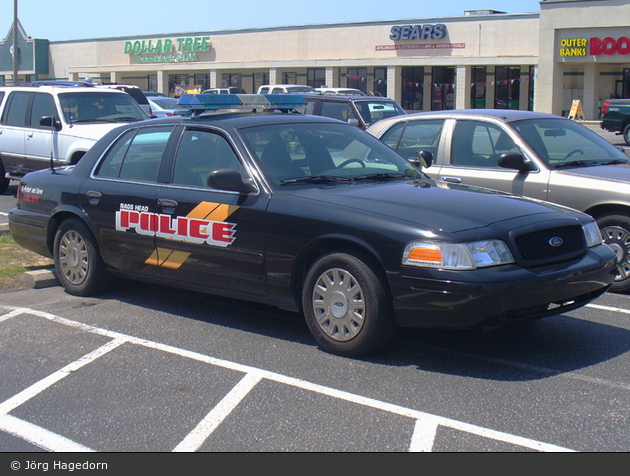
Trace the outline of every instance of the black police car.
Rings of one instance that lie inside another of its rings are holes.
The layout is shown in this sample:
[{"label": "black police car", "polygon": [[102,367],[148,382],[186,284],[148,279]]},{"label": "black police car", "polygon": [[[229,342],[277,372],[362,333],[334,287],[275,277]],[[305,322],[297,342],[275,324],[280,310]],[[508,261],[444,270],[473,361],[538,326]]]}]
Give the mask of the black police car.
[{"label": "black police car", "polygon": [[[301,97],[288,95],[200,95],[183,97],[195,114],[130,124],[114,130],[94,145],[76,166],[30,173],[23,178],[18,191],[18,206],[9,213],[10,231],[19,245],[53,259],[59,279],[69,293],[84,296],[104,291],[114,275],[266,303],[303,313],[310,330],[323,349],[341,355],[356,356],[372,352],[388,343],[399,326],[455,328],[487,327],[553,315],[581,307],[605,292],[614,280],[616,254],[603,243],[594,219],[578,211],[481,189],[435,183],[411,163],[359,128],[329,118],[277,112],[260,113],[263,107],[292,109]],[[258,112],[202,113],[223,108],[255,108]]]}]

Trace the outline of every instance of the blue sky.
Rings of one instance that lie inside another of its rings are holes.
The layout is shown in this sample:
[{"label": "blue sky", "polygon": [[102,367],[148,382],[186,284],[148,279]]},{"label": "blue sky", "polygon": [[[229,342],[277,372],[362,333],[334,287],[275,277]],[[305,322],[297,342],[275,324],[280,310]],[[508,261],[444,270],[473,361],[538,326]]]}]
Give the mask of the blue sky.
[{"label": "blue sky", "polygon": [[[150,0],[18,0],[18,17],[28,36],[52,41],[127,36],[138,36],[165,33],[178,33],[317,24],[452,17],[463,15],[465,10],[491,9],[511,13],[536,13],[540,11],[539,0],[444,0],[440,1],[414,0],[318,0],[314,1],[294,0],[225,0],[215,1],[201,0],[180,2],[174,1]],[[0,0],[0,37],[5,38],[12,24],[14,13],[14,0]]]}]

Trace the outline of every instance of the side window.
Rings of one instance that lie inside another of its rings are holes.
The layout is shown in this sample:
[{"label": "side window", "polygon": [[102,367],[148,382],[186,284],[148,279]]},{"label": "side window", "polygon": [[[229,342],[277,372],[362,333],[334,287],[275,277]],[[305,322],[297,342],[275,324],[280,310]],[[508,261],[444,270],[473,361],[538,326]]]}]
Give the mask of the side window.
[{"label": "side window", "polygon": [[2,119],[2,124],[17,126],[26,126],[26,116],[29,100],[32,93],[26,92],[14,92],[8,97]]},{"label": "side window", "polygon": [[153,182],[157,180],[161,159],[172,130],[172,125],[162,127],[148,127],[139,130],[134,134],[135,130],[129,131],[119,139],[106,156],[96,173],[97,177],[116,177],[127,180]]},{"label": "side window", "polygon": [[304,114],[309,115],[313,115],[315,110],[316,102],[314,101],[306,101],[306,105],[305,107]]},{"label": "side window", "polygon": [[202,187],[207,187],[207,177],[210,172],[222,169],[235,169],[242,173],[243,169],[236,155],[225,138],[214,132],[192,129],[188,129],[183,134],[178,148],[174,166],[172,181],[175,184]]},{"label": "side window", "polygon": [[34,95],[30,117],[30,126],[36,128],[46,127],[40,125],[40,122],[43,117],[51,116],[58,120],[59,118],[52,95],[43,93],[38,93]]},{"label": "side window", "polygon": [[458,121],[455,128],[452,145],[451,160],[451,164],[457,166],[489,167],[494,168],[498,167],[498,158],[503,154],[509,152],[520,152],[520,151],[509,135],[497,126],[488,123],[473,121]]},{"label": "side window", "polygon": [[419,120],[417,121],[409,121],[400,141],[398,149],[398,153],[406,158],[415,157],[417,151],[424,150],[431,152],[435,158],[438,151],[444,120]]},{"label": "side window", "polygon": [[407,124],[406,120],[396,124],[384,133],[380,140],[391,148],[395,151],[398,151],[399,144],[403,130]]},{"label": "side window", "polygon": [[347,104],[340,102],[322,101],[321,106],[321,116],[323,116],[341,120],[347,122],[349,117],[353,119],[354,115],[349,115],[349,108]]},{"label": "side window", "polygon": [[132,129],[119,138],[102,161],[95,172],[95,176],[107,178],[118,178],[122,164],[132,139],[136,132],[136,130]]}]

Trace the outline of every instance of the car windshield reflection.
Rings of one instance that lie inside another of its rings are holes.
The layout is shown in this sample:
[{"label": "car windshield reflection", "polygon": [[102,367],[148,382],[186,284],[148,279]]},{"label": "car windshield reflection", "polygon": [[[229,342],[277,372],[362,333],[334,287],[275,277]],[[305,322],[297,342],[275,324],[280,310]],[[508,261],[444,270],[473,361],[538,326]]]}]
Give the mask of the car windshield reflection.
[{"label": "car windshield reflection", "polygon": [[529,147],[535,151],[536,155],[551,168],[581,167],[606,164],[612,161],[616,163],[625,163],[629,161],[624,153],[599,136],[595,134],[576,123],[562,119],[531,119],[509,123],[516,130]]}]

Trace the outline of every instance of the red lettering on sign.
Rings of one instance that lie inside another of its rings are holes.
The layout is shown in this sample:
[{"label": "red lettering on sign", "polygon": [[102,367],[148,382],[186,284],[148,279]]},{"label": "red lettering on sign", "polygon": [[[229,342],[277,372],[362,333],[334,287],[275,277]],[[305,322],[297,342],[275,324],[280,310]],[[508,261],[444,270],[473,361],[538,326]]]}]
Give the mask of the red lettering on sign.
[{"label": "red lettering on sign", "polygon": [[199,238],[205,241],[210,235],[200,232],[202,228],[207,229],[209,222],[204,220],[193,219],[189,220],[190,230],[189,236],[193,238]]},{"label": "red lettering on sign", "polygon": [[160,224],[159,228],[162,233],[170,234],[174,235],[177,231],[173,229],[171,229],[171,220],[170,216],[166,215],[160,215]]}]

